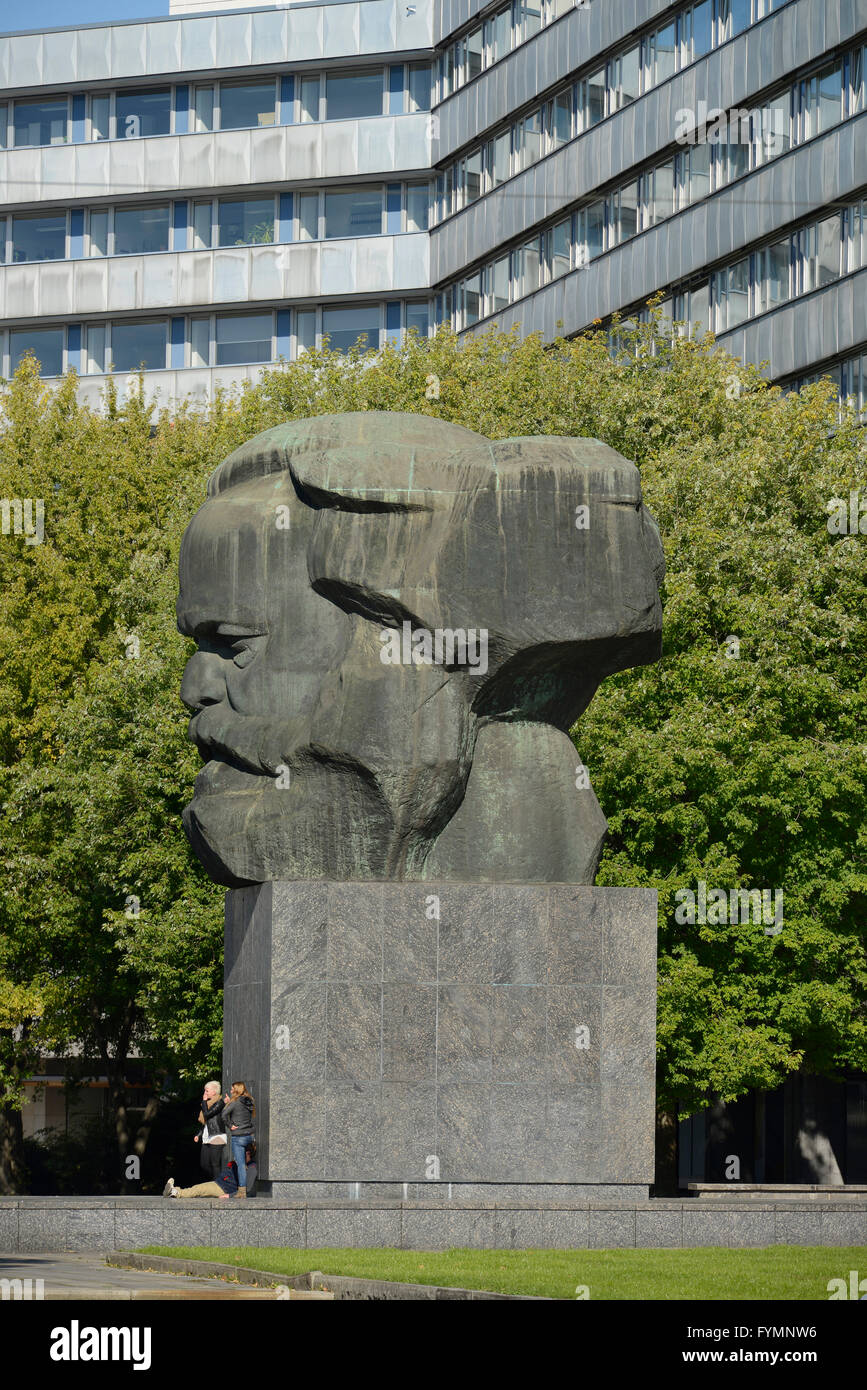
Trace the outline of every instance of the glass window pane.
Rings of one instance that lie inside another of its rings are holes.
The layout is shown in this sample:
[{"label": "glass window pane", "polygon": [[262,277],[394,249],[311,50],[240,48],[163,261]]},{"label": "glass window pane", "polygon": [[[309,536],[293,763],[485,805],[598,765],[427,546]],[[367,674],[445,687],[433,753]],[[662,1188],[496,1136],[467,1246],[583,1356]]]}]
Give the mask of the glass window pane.
[{"label": "glass window pane", "polygon": [[275,122],[275,83],[273,79],[263,82],[220,84],[220,128],[224,130],[273,126]]},{"label": "glass window pane", "polygon": [[302,79],[300,98],[302,122],[318,122],[320,117],[320,81],[318,77]]},{"label": "glass window pane", "polygon": [[568,272],[570,268],[571,227],[571,219],[567,219],[555,225],[550,234],[550,272],[551,278],[555,278]]},{"label": "glass window pane", "polygon": [[43,101],[31,100],[14,102],[14,146],[41,146],[65,143],[67,139],[67,123],[68,101],[64,98]]},{"label": "glass window pane", "polygon": [[303,241],[319,239],[319,194],[299,194],[296,200],[298,205],[299,239]]},{"label": "glass window pane", "polygon": [[508,130],[493,140],[493,182],[495,186],[509,179],[510,165],[511,134]]},{"label": "glass window pane", "polygon": [[463,302],[463,326],[467,327],[476,324],[482,315],[483,311],[481,273],[477,273],[462,282]]},{"label": "glass window pane", "polygon": [[842,115],[842,69],[840,64],[818,75],[817,83],[818,131],[823,131],[840,122]]},{"label": "glass window pane", "polygon": [[816,272],[811,288],[820,288],[838,278],[840,273],[841,237],[841,218],[839,214],[819,222],[815,230],[816,260]]},{"label": "glass window pane", "polygon": [[626,105],[637,99],[640,93],[640,47],[637,45],[617,60],[617,96],[618,108]]},{"label": "glass window pane", "polygon": [[214,129],[214,90],[212,86],[196,88],[195,105],[197,130],[209,132]]},{"label": "glass window pane", "polygon": [[[322,309],[322,331],[329,339],[328,346],[332,351],[349,352],[357,343],[360,350],[379,349],[379,309],[377,305],[371,306],[351,306]],[[359,341],[364,334],[366,341]]]},{"label": "glass window pane", "polygon": [[116,208],[114,226],[114,254],[118,255],[165,251],[169,250],[170,205],[155,208]]},{"label": "glass window pane", "polygon": [[382,231],[382,190],[378,186],[371,189],[361,187],[350,190],[336,191],[325,191],[325,238],[354,237],[380,235]]},{"label": "glass window pane", "polygon": [[486,276],[487,280],[487,296],[486,313],[496,313],[509,305],[509,255],[500,258],[487,268]]},{"label": "glass window pane", "polygon": [[64,259],[66,254],[66,215],[12,217],[13,262],[22,262]]},{"label": "glass window pane", "polygon": [[765,249],[762,255],[762,277],[760,289],[760,311],[764,312],[772,308],[777,304],[787,301],[789,297],[790,242],[788,238]]},{"label": "glass window pane", "polygon": [[572,123],[573,87],[557,95],[553,102],[553,115],[552,134],[554,143],[558,145],[566,142],[572,138]]},{"label": "glass window pane", "polygon": [[194,249],[209,249],[212,245],[212,226],[213,206],[211,202],[199,202],[194,205],[193,218]]},{"label": "glass window pane", "polygon": [[481,196],[482,163],[481,148],[467,156],[464,162],[465,168],[465,203],[473,202]]},{"label": "glass window pane", "polygon": [[407,186],[407,231],[412,232],[428,230],[430,187],[426,182],[422,184],[411,184]]},{"label": "glass window pane", "polygon": [[697,144],[690,149],[686,155],[688,162],[688,172],[686,184],[686,194],[688,203],[692,203],[708,196],[710,191],[711,146],[707,144]]},{"label": "glass window pane", "polygon": [[607,85],[605,69],[603,68],[586,79],[586,105],[585,118],[587,126],[591,126],[604,119],[606,112],[606,97]]},{"label": "glass window pane", "polygon": [[743,31],[750,23],[750,0],[719,0],[720,30],[721,41],[729,39]]},{"label": "glass window pane", "polygon": [[411,64],[409,70],[409,112],[430,110],[431,100],[431,73],[430,64]]},{"label": "glass window pane", "polygon": [[117,92],[115,99],[115,132],[117,138],[134,138],[163,135],[170,133],[171,113],[171,90],[166,88],[161,90],[129,93]]},{"label": "glass window pane", "polygon": [[519,0],[517,16],[521,41],[526,41],[541,30],[541,4],[532,0]]},{"label": "glass window pane", "polygon": [[586,253],[587,259],[592,259],[602,254],[604,250],[605,205],[602,199],[586,208],[583,213],[585,224],[585,235]]},{"label": "glass window pane", "polygon": [[618,238],[620,242],[635,236],[639,229],[638,214],[638,208],[639,188],[638,181],[634,181],[619,192],[618,198],[619,208],[619,225]]},{"label": "glass window pane", "polygon": [[64,330],[60,329],[36,330],[27,329],[10,332],[10,371],[14,373],[23,355],[29,351],[35,355],[40,364],[40,375],[44,377],[62,376],[63,364]]},{"label": "glass window pane", "polygon": [[191,354],[190,359],[192,367],[201,368],[207,368],[210,363],[210,320],[207,316],[191,319],[190,324]]},{"label": "glass window pane", "polygon": [[326,120],[357,118],[381,115],[383,110],[383,72],[379,70],[374,72],[360,73],[331,73],[326,76]]},{"label": "glass window pane", "polygon": [[8,135],[8,104],[4,102],[0,104],[0,149],[7,149]]},{"label": "glass window pane", "polygon": [[111,359],[115,371],[133,373],[142,367],[146,370],[163,370],[166,364],[166,341],[167,333],[165,321],[144,323],[113,323],[111,331]]},{"label": "glass window pane", "polygon": [[272,314],[217,316],[215,323],[215,355],[216,365],[229,365],[270,362],[272,358]]},{"label": "glass window pane", "polygon": [[542,113],[540,109],[528,114],[516,129],[520,132],[521,150],[521,161],[519,167],[524,168],[539,160],[542,155]]},{"label": "glass window pane", "polygon": [[94,256],[104,256],[108,254],[108,238],[109,214],[107,210],[95,210],[90,213],[89,221],[90,245],[89,255]]},{"label": "glass window pane", "polygon": [[674,160],[653,170],[652,181],[652,197],[648,211],[651,224],[662,220],[672,215],[675,210],[675,171]]},{"label": "glass window pane", "polygon": [[91,99],[91,140],[107,140],[110,136],[110,97],[106,95],[93,95]]},{"label": "glass window pane", "polygon": [[429,307],[427,301],[418,303],[406,303],[406,326],[407,334],[415,329],[420,337],[427,337],[429,328]]},{"label": "glass window pane", "polygon": [[[691,289],[688,294],[685,312],[690,328],[690,336],[694,335],[699,337],[710,328],[710,285],[708,281],[701,285]],[[694,324],[698,324],[697,328],[693,328]]]},{"label": "glass window pane", "polygon": [[466,66],[467,80],[471,80],[482,71],[482,56],[483,48],[482,31],[481,26],[466,37]]},{"label": "glass window pane", "polygon": [[102,324],[89,324],[86,329],[86,365],[85,369],[87,374],[102,374],[105,370],[106,326]]},{"label": "glass window pane", "polygon": [[274,239],[274,197],[254,199],[220,199],[218,205],[218,243],[220,247],[271,243]]},{"label": "glass window pane", "polygon": [[491,51],[491,63],[495,62],[502,58],[510,51],[511,43],[511,12],[510,7],[498,12],[489,22],[488,40]]},{"label": "glass window pane", "polygon": [[725,326],[730,329],[744,322],[749,316],[749,258],[747,257],[728,269],[727,294],[727,306]]},{"label": "glass window pane", "polygon": [[303,350],[315,348],[316,332],[316,310],[311,310],[297,311],[295,316],[296,332],[296,355],[300,355]]},{"label": "glass window pane", "polygon": [[690,62],[708,53],[712,46],[712,25],[713,21],[712,0],[703,0],[700,4],[694,5],[691,16],[691,47]]},{"label": "glass window pane", "polygon": [[539,288],[541,281],[541,266],[542,262],[540,238],[536,237],[519,248],[513,254],[513,276],[516,296],[521,297],[531,293]]},{"label": "glass window pane", "polygon": [[652,48],[652,54],[651,81],[655,84],[662,83],[675,74],[676,66],[676,25],[672,23],[657,31],[653,37]]}]

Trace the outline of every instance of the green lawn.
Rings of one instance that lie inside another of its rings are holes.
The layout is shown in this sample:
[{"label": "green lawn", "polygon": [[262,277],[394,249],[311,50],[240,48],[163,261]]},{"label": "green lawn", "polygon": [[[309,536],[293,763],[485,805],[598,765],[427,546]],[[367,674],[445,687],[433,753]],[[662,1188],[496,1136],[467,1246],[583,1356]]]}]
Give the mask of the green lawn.
[{"label": "green lawn", "polygon": [[847,1277],[852,1268],[867,1276],[867,1247],[774,1247],[746,1249],[499,1250],[454,1249],[441,1252],[420,1252],[389,1249],[304,1249],[239,1247],[146,1247],[141,1252],[238,1265],[290,1275],[318,1269],[325,1274],[371,1277],[393,1281],[457,1286],[499,1292],[543,1295],[559,1299],[575,1299],[577,1285],[588,1287],[590,1299],[601,1300],[828,1300],[828,1280]]}]

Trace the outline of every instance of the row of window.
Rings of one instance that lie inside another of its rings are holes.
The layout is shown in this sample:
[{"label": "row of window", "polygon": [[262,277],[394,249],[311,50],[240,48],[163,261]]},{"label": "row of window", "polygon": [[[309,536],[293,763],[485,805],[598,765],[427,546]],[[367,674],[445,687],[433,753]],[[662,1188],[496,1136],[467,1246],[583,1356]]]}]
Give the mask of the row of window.
[{"label": "row of window", "polygon": [[336,70],[244,80],[212,81],[199,85],[181,85],[21,99],[0,103],[0,149],[147,137],[194,132],[272,127],[276,125],[346,119],[429,110],[431,92],[430,63],[413,63],[359,70]]},{"label": "row of window", "polygon": [[630,103],[721,43],[749,26],[788,0],[701,0],[678,15],[554,94],[552,98],[489,138],[444,170],[437,178],[434,221],[440,221],[458,211]]},{"label": "row of window", "polygon": [[273,363],[281,358],[294,359],[305,349],[328,345],[333,351],[348,352],[355,346],[378,349],[387,342],[398,343],[412,330],[425,337],[429,331],[429,303],[425,300],[258,311],[254,313],[208,314],[134,321],[124,320],[53,327],[11,329],[1,355],[6,377],[13,374],[24,353],[33,352],[39,360],[43,377],[56,377],[73,368],[83,375],[223,366]]},{"label": "row of window", "polygon": [[307,192],[274,194],[265,192],[256,197],[211,199],[33,214],[29,213],[0,216],[0,264],[129,255],[314,240],[399,234],[427,230],[430,184],[424,183],[369,184]]},{"label": "row of window", "polygon": [[801,377],[792,383],[791,389],[799,390],[804,386],[826,379],[831,379],[836,387],[841,410],[849,404],[862,421],[867,422],[867,352],[851,357],[820,372]]},{"label": "row of window", "polygon": [[590,0],[512,0],[509,4],[500,7],[440,53],[437,65],[437,98],[441,101],[573,8],[588,10]]},{"label": "row of window", "polygon": [[634,236],[685,209],[792,148],[867,110],[867,47],[834,58],[821,69],[790,84],[752,110],[728,113],[703,143],[687,144],[667,159],[649,167],[625,183],[557,221],[443,292],[441,314],[459,329],[472,326],[481,317],[496,312],[570,270],[579,268]]}]

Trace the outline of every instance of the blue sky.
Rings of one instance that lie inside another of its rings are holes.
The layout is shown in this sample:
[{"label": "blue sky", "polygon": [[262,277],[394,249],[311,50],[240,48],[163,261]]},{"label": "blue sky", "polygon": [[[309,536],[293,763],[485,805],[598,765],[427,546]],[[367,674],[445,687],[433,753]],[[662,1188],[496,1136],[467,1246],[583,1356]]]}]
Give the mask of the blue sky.
[{"label": "blue sky", "polygon": [[0,0],[0,32],[70,26],[114,20],[132,20],[168,14],[169,0],[24,0]]}]

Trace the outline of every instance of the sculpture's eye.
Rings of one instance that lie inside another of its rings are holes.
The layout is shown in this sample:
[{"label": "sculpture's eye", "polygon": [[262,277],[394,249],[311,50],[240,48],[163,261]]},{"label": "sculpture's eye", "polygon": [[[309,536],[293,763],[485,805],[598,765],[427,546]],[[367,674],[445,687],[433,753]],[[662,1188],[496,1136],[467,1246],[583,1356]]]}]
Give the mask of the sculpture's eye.
[{"label": "sculpture's eye", "polygon": [[256,655],[255,644],[255,639],[241,639],[231,644],[232,658],[235,666],[241,669],[249,665]]}]

